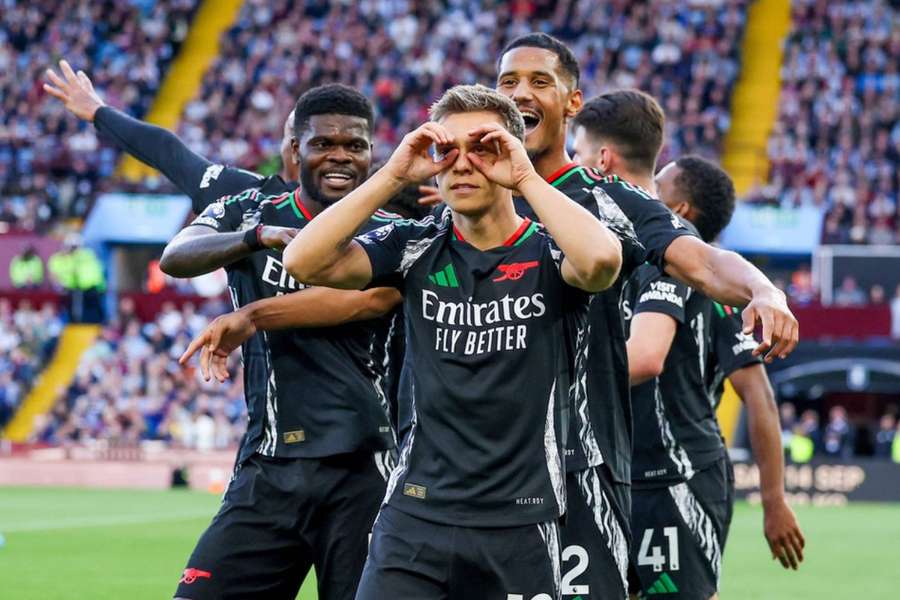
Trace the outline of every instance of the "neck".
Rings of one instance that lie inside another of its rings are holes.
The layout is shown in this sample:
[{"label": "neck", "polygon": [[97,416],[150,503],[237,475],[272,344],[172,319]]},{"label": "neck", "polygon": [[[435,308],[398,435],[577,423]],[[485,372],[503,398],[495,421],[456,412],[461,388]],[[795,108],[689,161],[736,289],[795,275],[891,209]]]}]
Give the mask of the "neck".
[{"label": "neck", "polygon": [[558,145],[532,158],[532,162],[535,169],[544,180],[572,161],[566,150],[565,143],[565,136],[563,135]]},{"label": "neck", "polygon": [[453,223],[467,243],[481,250],[486,250],[502,246],[516,231],[524,220],[516,214],[512,200],[511,193],[504,191],[504,198],[498,198],[486,212],[476,215],[465,215],[456,212],[452,213]]},{"label": "neck", "polygon": [[627,169],[619,168],[614,168],[605,173],[608,175],[616,175],[623,181],[642,188],[655,197],[657,196],[656,188],[652,172],[650,173],[638,173]]}]

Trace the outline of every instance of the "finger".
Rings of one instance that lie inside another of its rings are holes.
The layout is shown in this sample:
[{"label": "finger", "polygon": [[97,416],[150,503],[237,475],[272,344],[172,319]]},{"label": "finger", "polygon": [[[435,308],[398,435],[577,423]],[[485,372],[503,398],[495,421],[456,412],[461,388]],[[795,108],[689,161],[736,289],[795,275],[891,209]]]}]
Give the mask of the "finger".
[{"label": "finger", "polygon": [[[759,312],[760,319],[762,323],[762,343],[766,345],[767,351],[772,348],[775,331],[775,320],[771,309],[767,309]],[[767,363],[771,363],[773,357],[767,353],[765,359]]]},{"label": "finger", "polygon": [[200,361],[201,372],[205,381],[210,381],[210,361],[212,353],[212,349],[210,345],[205,345],[201,350]]},{"label": "finger", "polygon": [[803,554],[805,546],[805,540],[802,535],[797,529],[790,534],[791,543],[794,550],[798,557],[799,561],[803,561]]},{"label": "finger", "polygon": [[789,564],[791,569],[796,570],[799,564],[791,546],[787,544],[782,546],[783,550],[782,550]]},{"label": "finger", "polygon": [[773,560],[777,559],[785,569],[789,569],[790,565],[786,558],[780,550],[776,549],[773,553]]},{"label": "finger", "polygon": [[755,308],[751,305],[748,305],[742,312],[742,317],[743,327],[742,332],[746,335],[750,335],[754,332],[757,317]]},{"label": "finger", "polygon": [[73,83],[77,82],[77,77],[74,71],[67,61],[64,58],[59,64],[62,72],[68,83]]},{"label": "finger", "polygon": [[46,77],[50,80],[50,82],[58,88],[63,89],[67,88],[67,83],[52,69],[48,68],[45,72]]},{"label": "finger", "polygon": [[86,74],[83,70],[78,70],[77,74],[79,82],[87,89],[93,91],[92,83]]},{"label": "finger", "polygon": [[803,549],[805,548],[805,538],[802,533],[802,532],[799,528],[795,528],[793,535],[799,543],[800,548]]},{"label": "finger", "polygon": [[451,142],[451,138],[445,129],[437,127],[435,123],[427,123],[418,130],[419,134],[431,140],[433,143],[441,145],[448,144]]},{"label": "finger", "polygon": [[428,185],[419,185],[418,188],[419,193],[424,196],[428,196],[435,195],[439,193],[439,189],[437,187]]},{"label": "finger", "polygon": [[471,152],[467,154],[467,158],[472,165],[481,173],[490,180],[492,179],[489,175],[489,168],[485,161],[480,157]]},{"label": "finger", "polygon": [[799,342],[799,323],[795,318],[791,322],[789,338],[786,348],[782,353],[781,358],[785,358],[795,350]]},{"label": "finger", "polygon": [[776,358],[783,358],[786,356],[785,352],[790,341],[792,322],[784,315],[780,315],[776,317],[776,324],[775,329],[777,333],[773,338],[774,346],[768,353],[773,361]]},{"label": "finger", "polygon": [[792,553],[795,558],[794,569],[798,568],[800,564],[803,560],[803,550],[792,537],[791,540],[785,544],[790,548]]},{"label": "finger", "polygon": [[438,123],[431,122],[426,124],[429,130],[434,132],[443,140],[442,143],[452,143],[454,140],[454,136],[442,125]]},{"label": "finger", "polygon": [[223,383],[227,381],[229,377],[227,369],[227,355],[224,356],[218,353],[213,355],[211,362],[213,373],[219,383]]},{"label": "finger", "polygon": [[56,98],[67,104],[69,98],[67,94],[61,90],[49,84],[45,83],[44,82],[43,86],[44,91]]},{"label": "finger", "polygon": [[489,133],[499,131],[503,129],[500,125],[495,123],[485,124],[477,127],[469,131],[467,135],[472,138],[479,138]]},{"label": "finger", "polygon": [[420,197],[417,201],[417,203],[422,206],[433,206],[442,202],[443,201],[442,197],[438,193],[433,195],[426,196]]},{"label": "finger", "polygon": [[194,338],[179,359],[180,365],[185,365],[188,361],[206,341],[207,336],[205,331],[201,335]]},{"label": "finger", "polygon": [[453,148],[440,160],[434,162],[434,170],[432,176],[442,172],[451,166],[455,161],[459,153],[459,148]]}]

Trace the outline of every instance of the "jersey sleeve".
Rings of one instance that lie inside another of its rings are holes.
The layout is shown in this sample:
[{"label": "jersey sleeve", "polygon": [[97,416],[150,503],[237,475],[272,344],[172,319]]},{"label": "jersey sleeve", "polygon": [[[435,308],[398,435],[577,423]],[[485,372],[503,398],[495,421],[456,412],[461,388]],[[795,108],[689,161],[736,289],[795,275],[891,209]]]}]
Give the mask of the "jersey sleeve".
[{"label": "jersey sleeve", "polygon": [[744,367],[756,364],[762,364],[762,359],[751,354],[758,344],[752,335],[743,334],[743,325],[740,310],[714,302],[711,328],[712,346],[715,352],[719,367],[726,376]]},{"label": "jersey sleeve", "polygon": [[650,265],[643,265],[639,271],[639,285],[633,311],[635,315],[642,313],[658,313],[668,315],[680,323],[685,323],[685,304],[691,291],[689,287],[670,277],[659,273],[658,269]]},{"label": "jersey sleeve", "polygon": [[165,129],[133,118],[122,112],[109,107],[100,107],[95,116],[94,123],[97,130],[118,147],[148,165],[158,170],[182,192],[191,198],[193,212],[199,215],[211,204],[222,197],[257,185],[263,177],[255,173],[214,163],[194,152],[176,135]]},{"label": "jersey sleeve", "polygon": [[396,220],[374,230],[358,235],[355,239],[366,252],[372,266],[372,280],[369,286],[376,287],[381,285],[396,286],[405,276],[409,269],[434,240],[439,231],[431,224],[432,218],[430,217],[422,221]]},{"label": "jersey sleeve", "polygon": [[205,207],[201,212],[188,226],[204,226],[221,233],[238,231],[244,219],[241,200],[255,192],[255,190],[250,190],[238,196],[226,196],[221,198]]},{"label": "jersey sleeve", "polygon": [[602,184],[602,189],[612,196],[632,226],[637,238],[645,250],[645,260],[661,270],[665,267],[665,253],[671,243],[677,238],[688,235],[697,235],[661,202],[640,189],[621,181]]}]

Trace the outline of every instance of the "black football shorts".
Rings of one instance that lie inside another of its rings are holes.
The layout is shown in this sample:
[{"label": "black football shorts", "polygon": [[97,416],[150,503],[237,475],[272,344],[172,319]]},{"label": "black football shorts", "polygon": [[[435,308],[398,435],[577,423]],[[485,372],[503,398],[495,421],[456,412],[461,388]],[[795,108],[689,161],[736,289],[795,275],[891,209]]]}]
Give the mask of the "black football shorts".
[{"label": "black football shorts", "polygon": [[257,454],[244,461],[238,468],[224,496],[220,510],[198,542],[181,577],[175,596],[191,600],[236,599],[258,598],[293,600],[310,568],[315,566],[320,600],[352,600],[365,562],[371,528],[385,493],[386,453],[361,453],[317,459],[265,457]]}]

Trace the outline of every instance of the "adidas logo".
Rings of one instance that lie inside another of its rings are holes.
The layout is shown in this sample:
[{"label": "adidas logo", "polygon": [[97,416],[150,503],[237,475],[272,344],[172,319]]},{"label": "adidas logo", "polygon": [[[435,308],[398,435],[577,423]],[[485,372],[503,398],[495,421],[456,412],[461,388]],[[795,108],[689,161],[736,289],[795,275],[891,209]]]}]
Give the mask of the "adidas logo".
[{"label": "adidas logo", "polygon": [[660,594],[677,593],[679,590],[667,573],[663,573],[646,592],[646,596],[656,595]]},{"label": "adidas logo", "polygon": [[459,288],[459,284],[452,263],[446,265],[443,269],[428,276],[429,281],[441,287]]}]

